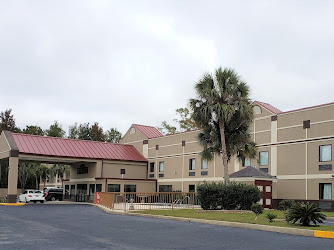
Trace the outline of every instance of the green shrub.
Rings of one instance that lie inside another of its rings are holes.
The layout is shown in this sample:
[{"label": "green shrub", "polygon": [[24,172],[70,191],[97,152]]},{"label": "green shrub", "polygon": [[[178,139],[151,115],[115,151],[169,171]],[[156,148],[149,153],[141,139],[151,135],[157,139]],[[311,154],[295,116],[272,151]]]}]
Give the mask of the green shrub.
[{"label": "green shrub", "polygon": [[253,204],[251,207],[251,211],[255,213],[256,215],[255,221],[256,219],[257,221],[258,216],[263,213],[263,209],[262,205],[261,205],[257,203]]},{"label": "green shrub", "polygon": [[315,203],[311,203],[307,202],[306,204],[304,203],[298,202],[293,205],[289,211],[289,212],[286,217],[286,221],[294,223],[299,222],[304,226],[310,226],[311,221],[312,222],[316,225],[318,223],[323,223],[323,220],[327,219],[326,218],[325,214],[320,213],[320,209]]},{"label": "green shrub", "polygon": [[277,215],[272,213],[268,213],[267,216],[267,217],[269,220],[269,222],[272,222],[277,216]]},{"label": "green shrub", "polygon": [[221,182],[215,183],[217,182],[208,183],[210,182],[205,182],[198,185],[197,188],[197,192],[200,203],[203,209],[207,210],[211,210],[224,209],[231,210],[235,209],[250,210],[252,205],[260,200],[260,196],[261,194],[258,188],[253,185],[248,185],[241,183],[237,183],[233,182],[227,185]]},{"label": "green shrub", "polygon": [[291,209],[292,205],[293,207],[294,201],[292,200],[282,200],[279,204],[279,210],[285,211]]}]

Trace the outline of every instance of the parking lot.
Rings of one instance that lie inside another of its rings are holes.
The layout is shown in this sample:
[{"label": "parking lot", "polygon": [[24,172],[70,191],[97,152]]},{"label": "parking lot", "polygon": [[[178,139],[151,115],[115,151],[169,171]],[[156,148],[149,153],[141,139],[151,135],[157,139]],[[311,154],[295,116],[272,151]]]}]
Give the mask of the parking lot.
[{"label": "parking lot", "polygon": [[215,248],[236,249],[314,249],[319,248],[332,250],[334,241],[330,239],[325,239],[297,236],[268,232],[195,223],[183,222],[131,216],[107,214],[94,206],[74,204],[69,205],[59,204],[40,204],[36,203],[18,207],[0,206],[0,249],[95,249],[99,248],[118,249],[211,249]]}]

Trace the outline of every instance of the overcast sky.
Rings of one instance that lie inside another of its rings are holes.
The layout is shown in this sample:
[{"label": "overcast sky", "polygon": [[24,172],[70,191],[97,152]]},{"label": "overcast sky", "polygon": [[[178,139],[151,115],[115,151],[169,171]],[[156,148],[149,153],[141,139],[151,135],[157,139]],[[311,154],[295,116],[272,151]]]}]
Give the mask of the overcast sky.
[{"label": "overcast sky", "polygon": [[175,109],[186,106],[189,98],[195,97],[194,85],[204,72],[213,72],[218,66],[235,68],[251,87],[251,99],[269,103],[284,111],[334,101],[334,82],[333,78],[334,60],[334,1],[250,1],[198,1],[194,0],[144,1],[44,1],[0,1],[0,111],[12,108],[18,126],[22,128],[26,125],[39,125],[46,130],[55,119],[61,123],[66,132],[72,123],[99,122],[105,130],[115,126],[124,134],[132,123],[157,126],[164,120],[171,122],[176,117]]}]

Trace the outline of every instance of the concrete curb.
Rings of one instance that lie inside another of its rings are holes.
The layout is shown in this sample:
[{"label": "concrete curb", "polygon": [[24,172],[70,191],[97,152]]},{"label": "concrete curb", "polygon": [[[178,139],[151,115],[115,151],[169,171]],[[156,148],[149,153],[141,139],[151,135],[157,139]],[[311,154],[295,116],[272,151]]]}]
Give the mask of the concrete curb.
[{"label": "concrete curb", "polygon": [[0,203],[0,205],[5,206],[22,206],[27,204],[24,203]]},{"label": "concrete curb", "polygon": [[244,223],[234,222],[221,221],[200,219],[190,218],[177,217],[157,215],[143,214],[135,213],[120,211],[115,211],[103,206],[96,204],[91,204],[101,209],[107,213],[121,215],[137,216],[144,217],[155,218],[178,221],[200,223],[207,224],[224,226],[240,228],[248,229],[265,231],[281,233],[295,235],[311,237],[334,238],[334,232],[326,231],[311,230],[307,229],[301,229],[282,227],[264,225]]}]

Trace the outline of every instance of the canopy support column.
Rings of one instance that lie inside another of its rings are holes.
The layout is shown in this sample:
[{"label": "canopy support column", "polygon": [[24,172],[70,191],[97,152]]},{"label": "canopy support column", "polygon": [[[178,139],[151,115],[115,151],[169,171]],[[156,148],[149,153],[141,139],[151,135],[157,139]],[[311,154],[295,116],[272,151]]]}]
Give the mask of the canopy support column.
[{"label": "canopy support column", "polygon": [[18,164],[19,160],[18,157],[9,157],[9,161],[8,180],[8,192],[7,199],[8,203],[16,203],[17,195],[18,174]]}]

